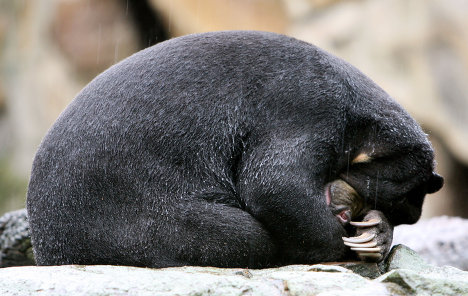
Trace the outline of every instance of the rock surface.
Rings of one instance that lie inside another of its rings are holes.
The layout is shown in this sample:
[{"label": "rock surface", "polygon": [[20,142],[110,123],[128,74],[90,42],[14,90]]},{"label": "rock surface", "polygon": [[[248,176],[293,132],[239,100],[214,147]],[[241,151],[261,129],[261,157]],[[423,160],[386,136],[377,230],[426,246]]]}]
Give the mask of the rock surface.
[{"label": "rock surface", "polygon": [[373,280],[361,276],[342,266],[328,265],[297,265],[271,269],[258,270],[238,269],[225,269],[209,267],[188,267],[156,269],[116,266],[80,266],[76,265],[43,267],[12,267],[0,269],[0,295],[160,295],[413,295],[468,295],[468,273],[449,267],[436,267],[428,264],[415,253],[405,246],[395,246],[385,266],[392,269]]},{"label": "rock surface", "polygon": [[150,269],[115,266],[62,266],[58,267],[17,267],[0,270],[0,294],[8,293],[16,295],[28,295],[38,292],[48,295],[183,295],[305,295],[337,290],[349,295],[353,291],[371,291],[378,295],[386,292],[384,284],[373,282],[340,268],[333,272],[327,268],[325,272],[310,272],[311,266],[289,266],[277,269],[258,270],[225,269],[192,267],[157,269]]},{"label": "rock surface", "polygon": [[414,225],[400,225],[395,228],[393,242],[395,244],[404,244],[414,250],[420,255],[432,264],[441,266],[448,265],[456,267],[468,271],[468,220],[456,217],[441,216],[432,218],[427,220],[423,220]]},{"label": "rock surface", "polygon": [[10,212],[0,217],[0,267],[19,266],[35,265],[35,263],[29,233],[29,226],[27,218],[27,214],[25,209]]},{"label": "rock surface", "polygon": [[468,291],[468,273],[453,267],[448,266],[438,267],[431,265],[422,259],[417,253],[405,246],[398,245],[394,247],[385,264],[388,272],[377,279],[380,283],[393,283],[398,285],[406,291],[405,295],[411,294],[422,295],[467,295]]}]

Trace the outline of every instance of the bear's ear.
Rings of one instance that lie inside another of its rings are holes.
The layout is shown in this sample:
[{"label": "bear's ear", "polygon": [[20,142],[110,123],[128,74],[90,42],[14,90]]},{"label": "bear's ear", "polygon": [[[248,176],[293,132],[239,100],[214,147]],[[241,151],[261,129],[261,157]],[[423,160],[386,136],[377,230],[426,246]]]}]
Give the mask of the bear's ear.
[{"label": "bear's ear", "polygon": [[444,183],[444,181],[443,177],[434,172],[433,172],[427,184],[427,193],[432,193],[436,192],[441,189]]}]

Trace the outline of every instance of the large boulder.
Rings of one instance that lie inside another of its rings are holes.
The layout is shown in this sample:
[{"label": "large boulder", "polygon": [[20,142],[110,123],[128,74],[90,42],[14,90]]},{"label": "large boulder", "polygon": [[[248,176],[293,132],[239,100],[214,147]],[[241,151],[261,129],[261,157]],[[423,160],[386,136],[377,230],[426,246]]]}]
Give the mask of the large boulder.
[{"label": "large boulder", "polygon": [[374,279],[369,279],[341,266],[331,265],[297,265],[271,269],[258,270],[238,269],[225,269],[209,267],[187,267],[156,269],[116,266],[80,266],[76,265],[40,267],[13,267],[0,269],[0,295],[161,295],[328,295],[468,295],[468,273],[451,267],[436,267],[428,264],[413,251],[401,245],[395,247],[382,267],[391,269]]}]

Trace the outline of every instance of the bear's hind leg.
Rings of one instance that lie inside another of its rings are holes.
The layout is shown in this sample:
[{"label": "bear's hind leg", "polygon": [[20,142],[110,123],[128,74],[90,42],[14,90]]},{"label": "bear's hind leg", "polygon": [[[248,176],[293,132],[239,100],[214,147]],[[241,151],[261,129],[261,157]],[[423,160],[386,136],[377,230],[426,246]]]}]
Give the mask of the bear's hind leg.
[{"label": "bear's hind leg", "polygon": [[[177,265],[191,265],[225,267],[263,268],[275,265],[277,260],[276,251],[276,246],[270,235],[257,220],[248,213],[239,208],[202,200],[193,200],[181,205],[175,216],[168,219],[162,219],[167,221],[164,225],[160,225],[164,232],[158,231],[159,235],[165,235],[156,240],[164,241],[165,248],[164,253]],[[157,257],[151,265],[160,266]]]}]

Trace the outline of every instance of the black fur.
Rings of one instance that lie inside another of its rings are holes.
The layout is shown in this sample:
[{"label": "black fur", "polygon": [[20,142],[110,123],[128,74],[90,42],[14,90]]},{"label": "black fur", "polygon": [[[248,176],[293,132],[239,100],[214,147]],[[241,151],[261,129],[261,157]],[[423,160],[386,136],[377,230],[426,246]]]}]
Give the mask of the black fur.
[{"label": "black fur", "polygon": [[[383,212],[393,224],[416,222],[419,217],[425,192],[435,192],[442,186],[440,177],[433,174],[433,150],[418,124],[381,89],[352,66],[312,45],[282,35],[260,32],[216,32],[176,38],[139,52],[101,74],[84,89],[60,116],[41,144],[34,161],[28,194],[27,205],[36,259],[39,265],[78,264],[115,264],[158,267],[188,265],[208,265],[224,267],[262,267],[287,264],[343,260],[349,254],[341,239],[347,233],[327,206],[324,192],[325,184],[340,177],[354,187],[374,208]],[[367,163],[349,164],[361,152],[368,152],[374,160]]]}]

